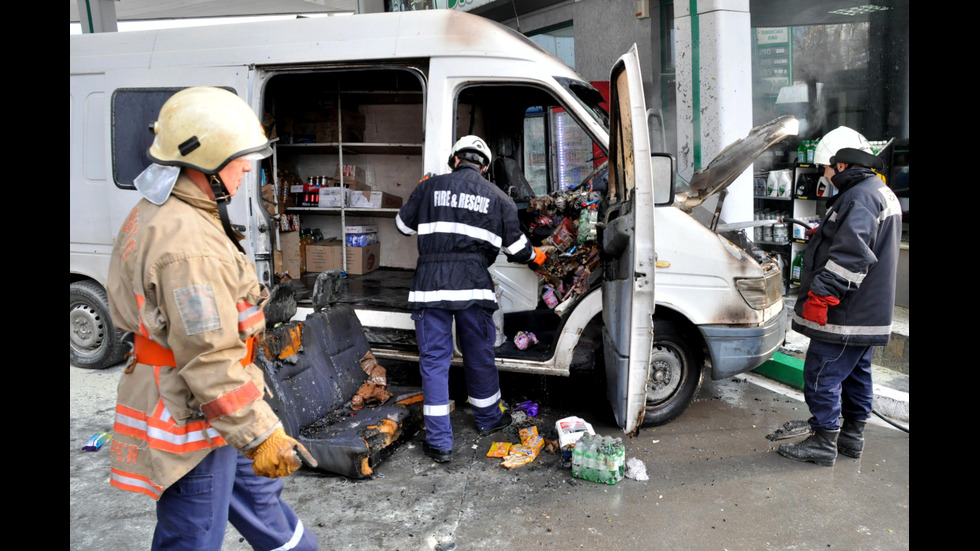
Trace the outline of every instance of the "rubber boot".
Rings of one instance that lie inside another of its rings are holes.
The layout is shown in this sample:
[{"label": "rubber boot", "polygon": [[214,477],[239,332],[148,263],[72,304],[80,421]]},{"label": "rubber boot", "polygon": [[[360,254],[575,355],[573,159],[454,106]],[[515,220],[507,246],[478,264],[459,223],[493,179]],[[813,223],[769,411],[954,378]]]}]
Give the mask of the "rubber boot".
[{"label": "rubber boot", "polygon": [[796,443],[784,443],[779,446],[778,453],[783,456],[796,461],[816,463],[821,466],[834,466],[837,455],[837,441],[840,430],[834,430],[814,429],[814,433],[803,441]]},{"label": "rubber boot", "polygon": [[850,458],[858,459],[862,455],[864,440],[863,433],[867,420],[854,420],[844,419],[840,431],[839,437],[837,443],[837,449],[840,454]]}]

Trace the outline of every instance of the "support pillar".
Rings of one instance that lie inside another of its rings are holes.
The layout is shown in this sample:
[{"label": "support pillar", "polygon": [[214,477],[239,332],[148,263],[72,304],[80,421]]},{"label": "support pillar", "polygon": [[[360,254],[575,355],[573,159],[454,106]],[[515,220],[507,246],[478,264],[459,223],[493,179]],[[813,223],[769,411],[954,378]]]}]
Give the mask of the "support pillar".
[{"label": "support pillar", "polygon": [[113,32],[117,32],[117,24],[115,6],[115,0],[76,0],[80,25],[83,33]]},{"label": "support pillar", "polygon": [[[749,0],[678,0],[674,2],[677,92],[678,176],[688,180],[695,171],[704,168],[724,147],[745,136],[753,126],[752,111],[751,31]],[[749,221],[753,219],[753,176],[751,167],[729,187],[721,218],[727,222]],[[711,200],[704,206],[713,209],[716,201]]]}]

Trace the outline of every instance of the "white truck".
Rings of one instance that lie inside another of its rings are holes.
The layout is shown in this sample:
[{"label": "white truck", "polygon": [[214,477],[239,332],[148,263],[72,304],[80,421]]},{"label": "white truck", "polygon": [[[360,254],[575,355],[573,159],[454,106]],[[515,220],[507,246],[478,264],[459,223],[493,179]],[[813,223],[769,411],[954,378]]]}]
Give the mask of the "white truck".
[{"label": "white truck", "polygon": [[[601,261],[587,287],[553,310],[541,302],[541,283],[532,271],[501,259],[491,268],[500,287],[504,334],[510,337],[519,329],[534,331],[541,342],[525,351],[505,344],[496,351],[500,370],[566,376],[580,368],[604,364],[607,395],[618,423],[627,431],[672,420],[692,401],[706,368],[715,379],[757,368],[782,343],[785,333],[781,273],[776,263],[746,244],[719,235],[674,205],[672,158],[651,152],[635,47],[615,64],[610,75],[608,115],[601,95],[566,66],[515,31],[485,19],[450,9],[70,37],[70,360],[76,366],[102,368],[119,362],[128,345],[109,319],[104,289],[114,235],[137,198],[132,179],[148,164],[149,125],[168,96],[187,85],[213,85],[233,90],[253,106],[275,140],[275,154],[250,175],[228,210],[245,237],[243,245],[263,283],[275,285],[298,248],[295,232],[279,231],[287,218],[341,240],[348,224],[377,225],[381,268],[349,279],[344,301],[353,304],[379,358],[418,359],[407,302],[407,285],[417,258],[415,239],[403,236],[394,227],[395,208],[388,204],[363,207],[283,206],[288,181],[337,176],[338,165],[358,167],[347,175],[387,199],[406,199],[423,174],[448,172],[446,161],[452,142],[464,134],[480,134],[494,149],[496,162],[490,179],[513,194],[522,211],[535,196],[557,195],[608,171],[608,185],[602,193],[597,247]],[[678,202],[689,206],[726,185],[753,159],[730,149],[723,182],[709,170],[699,175],[702,186]],[[291,283],[303,307],[313,274],[296,276]],[[778,130],[766,129],[771,143],[789,131],[782,123]]]}]

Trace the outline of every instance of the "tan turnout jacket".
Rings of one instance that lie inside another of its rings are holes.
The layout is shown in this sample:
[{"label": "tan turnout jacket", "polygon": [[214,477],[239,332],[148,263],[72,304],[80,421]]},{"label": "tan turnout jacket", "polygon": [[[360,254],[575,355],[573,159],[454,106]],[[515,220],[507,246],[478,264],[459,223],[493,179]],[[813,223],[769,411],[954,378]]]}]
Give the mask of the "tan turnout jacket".
[{"label": "tan turnout jacket", "polygon": [[236,248],[222,230],[216,204],[182,173],[169,199],[160,207],[142,199],[134,208],[117,235],[111,260],[108,293],[112,319],[118,329],[135,333],[137,362],[121,375],[111,450],[111,485],[159,498],[162,492],[196,466],[213,448],[228,444],[242,451],[262,441],[280,422],[263,398],[265,387],[261,371],[251,361],[245,340],[264,331],[263,306],[269,293],[257,280],[253,265]]}]

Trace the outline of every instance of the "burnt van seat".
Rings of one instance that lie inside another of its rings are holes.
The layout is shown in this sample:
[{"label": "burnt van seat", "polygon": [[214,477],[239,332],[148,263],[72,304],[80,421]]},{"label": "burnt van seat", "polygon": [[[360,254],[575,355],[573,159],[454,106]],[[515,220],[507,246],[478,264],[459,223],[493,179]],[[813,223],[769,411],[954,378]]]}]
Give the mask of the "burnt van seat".
[{"label": "burnt van seat", "polygon": [[259,345],[255,362],[263,371],[272,396],[266,398],[283,423],[285,431],[305,445],[318,463],[317,469],[353,478],[367,478],[373,473],[373,468],[394,451],[396,443],[414,434],[421,426],[421,390],[416,387],[388,386],[393,396],[381,405],[354,410],[349,403],[367,377],[359,362],[371,348],[351,307],[336,304],[309,315],[304,322],[290,322],[268,330]]}]

